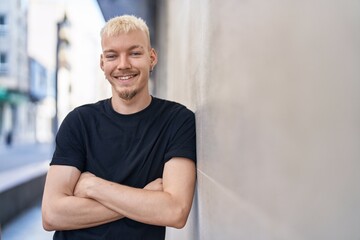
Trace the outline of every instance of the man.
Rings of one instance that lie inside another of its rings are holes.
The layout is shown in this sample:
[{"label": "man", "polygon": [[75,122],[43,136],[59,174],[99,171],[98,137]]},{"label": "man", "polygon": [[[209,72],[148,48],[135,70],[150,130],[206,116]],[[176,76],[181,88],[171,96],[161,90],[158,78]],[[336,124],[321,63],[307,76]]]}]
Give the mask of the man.
[{"label": "man", "polygon": [[63,121],[56,138],[56,147],[46,181],[42,205],[43,225],[46,230],[55,230],[54,239],[91,240],[107,239],[158,240],[165,238],[165,226],[181,228],[185,225],[192,203],[196,174],[195,162],[196,158],[195,121],[193,113],[180,104],[152,97],[149,93],[148,84],[149,76],[157,61],[157,54],[151,46],[148,28],[144,21],[133,16],[120,16],[109,20],[101,31],[102,53],[100,59],[100,66],[112,88],[112,98],[75,108]]}]

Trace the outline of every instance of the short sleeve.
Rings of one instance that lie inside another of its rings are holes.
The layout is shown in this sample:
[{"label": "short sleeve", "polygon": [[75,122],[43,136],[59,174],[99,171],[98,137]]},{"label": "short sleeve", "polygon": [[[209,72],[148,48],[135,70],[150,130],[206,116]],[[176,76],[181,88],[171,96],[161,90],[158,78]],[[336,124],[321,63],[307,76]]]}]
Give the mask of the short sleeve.
[{"label": "short sleeve", "polygon": [[165,156],[165,161],[167,161],[174,157],[182,157],[190,159],[196,162],[196,135],[195,116],[193,112],[185,108],[184,108],[176,118],[173,125],[173,131]]},{"label": "short sleeve", "polygon": [[82,131],[83,127],[81,123],[79,114],[77,110],[75,109],[66,116],[61,125],[57,134],[55,142],[56,142],[56,145],[52,160],[50,165],[64,165],[73,166],[77,168],[81,171],[83,171],[85,165],[86,155],[84,139]]}]

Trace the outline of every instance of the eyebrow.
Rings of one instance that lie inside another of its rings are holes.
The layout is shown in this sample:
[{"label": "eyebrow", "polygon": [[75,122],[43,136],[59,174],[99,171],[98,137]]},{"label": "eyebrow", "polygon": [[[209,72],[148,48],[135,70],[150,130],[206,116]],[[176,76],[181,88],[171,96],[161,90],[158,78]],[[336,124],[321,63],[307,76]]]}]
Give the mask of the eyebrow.
[{"label": "eyebrow", "polygon": [[132,50],[138,48],[144,49],[144,47],[140,45],[135,45],[131,46],[128,50]]},{"label": "eyebrow", "polygon": [[[145,48],[141,45],[134,45],[130,47],[126,50],[130,51],[138,48],[143,49]],[[115,50],[111,49],[107,49],[102,52],[106,53],[111,52],[115,52]]]}]

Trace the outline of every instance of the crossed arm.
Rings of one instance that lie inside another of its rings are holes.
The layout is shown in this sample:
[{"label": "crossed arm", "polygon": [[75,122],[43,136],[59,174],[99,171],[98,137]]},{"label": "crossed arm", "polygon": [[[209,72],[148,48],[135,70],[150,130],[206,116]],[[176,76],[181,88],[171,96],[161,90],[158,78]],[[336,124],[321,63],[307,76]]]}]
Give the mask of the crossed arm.
[{"label": "crossed arm", "polygon": [[150,183],[143,189],[134,188],[101,179],[90,173],[85,173],[81,174],[79,170],[73,167],[65,166],[51,166],[48,172],[44,192],[42,207],[43,225],[46,230],[67,230],[85,228],[99,225],[120,219],[126,217],[141,222],[149,224],[182,228],[185,224],[191,207],[195,183],[195,176],[196,172],[194,162],[185,158],[172,158],[165,165],[162,179],[158,179]]}]

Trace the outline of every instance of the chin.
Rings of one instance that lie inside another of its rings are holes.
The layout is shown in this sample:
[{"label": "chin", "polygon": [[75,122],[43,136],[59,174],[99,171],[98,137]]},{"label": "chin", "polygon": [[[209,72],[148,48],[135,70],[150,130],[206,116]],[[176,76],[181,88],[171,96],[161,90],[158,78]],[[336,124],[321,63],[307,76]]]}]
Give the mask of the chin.
[{"label": "chin", "polygon": [[128,101],[133,99],[137,94],[137,91],[135,90],[131,91],[123,91],[118,93],[118,95],[121,99],[126,100]]}]

